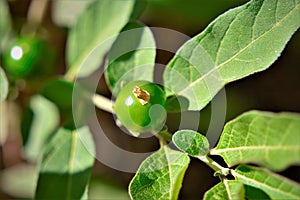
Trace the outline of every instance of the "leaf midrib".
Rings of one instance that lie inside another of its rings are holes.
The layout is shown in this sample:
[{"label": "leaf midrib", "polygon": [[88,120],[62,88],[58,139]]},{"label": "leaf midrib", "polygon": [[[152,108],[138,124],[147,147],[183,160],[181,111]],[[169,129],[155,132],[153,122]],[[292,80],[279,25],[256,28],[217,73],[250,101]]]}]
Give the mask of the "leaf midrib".
[{"label": "leaf midrib", "polygon": [[75,132],[70,133],[72,134],[72,143],[70,152],[69,169],[68,180],[67,197],[66,199],[70,199],[71,200],[71,195],[70,197],[71,193],[72,187],[73,174],[74,168],[73,169],[75,158],[76,149],[77,139],[77,132],[73,131]]},{"label": "leaf midrib", "polygon": [[231,151],[235,151],[252,150],[261,150],[265,151],[266,149],[269,150],[289,150],[293,151],[296,150],[300,150],[300,146],[298,145],[282,146],[283,145],[267,146],[263,145],[265,146],[247,146],[235,147],[227,148],[217,149],[213,149],[209,152],[213,155],[214,155],[225,152],[225,153]]},{"label": "leaf midrib", "polygon": [[[296,10],[297,10],[300,4],[299,2],[295,7],[288,12],[286,16],[276,23],[268,30],[254,40],[252,41],[238,52],[230,58],[222,63],[220,65],[216,66],[209,71],[198,79],[190,84],[189,86],[178,92],[179,95],[190,88],[191,88],[195,85],[203,80],[212,73],[220,68],[226,64],[231,61],[242,53],[246,50],[253,44],[270,32],[281,25],[283,21],[284,21]],[[225,82],[226,84],[226,81]]]}]

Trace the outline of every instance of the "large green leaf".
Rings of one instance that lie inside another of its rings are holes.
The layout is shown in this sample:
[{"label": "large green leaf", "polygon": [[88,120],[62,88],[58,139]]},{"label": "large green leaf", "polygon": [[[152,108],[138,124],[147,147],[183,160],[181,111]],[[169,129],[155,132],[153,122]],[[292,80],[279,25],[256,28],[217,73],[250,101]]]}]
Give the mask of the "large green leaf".
[{"label": "large green leaf", "polygon": [[21,133],[26,136],[26,141],[24,141],[25,157],[29,160],[35,162],[41,155],[41,153],[50,136],[57,128],[59,124],[59,112],[57,108],[54,104],[43,97],[38,95],[34,96],[30,99],[30,108],[32,111],[33,116],[32,120],[33,121],[29,120],[28,129],[22,129],[22,131],[28,131],[28,133]]},{"label": "large green leaf", "polygon": [[82,127],[76,131],[72,131],[62,128],[58,131],[47,145],[43,157],[40,167],[39,176],[35,199],[62,199],[67,200],[84,198],[86,194],[86,190],[91,171],[94,161],[94,146],[91,133],[87,127]]},{"label": "large green leaf", "polygon": [[241,200],[245,199],[244,194],[245,193],[243,184],[241,182],[233,180],[224,180],[224,181],[216,185],[206,192],[204,196],[204,200]]},{"label": "large green leaf", "polygon": [[7,42],[7,40],[9,36],[9,34],[12,28],[11,19],[8,5],[6,0],[0,0],[0,53],[2,52],[4,47]]},{"label": "large green leaf", "polygon": [[211,154],[215,155],[219,155],[223,157],[225,161],[230,167],[240,163],[246,163],[250,162],[262,165],[274,170],[282,170],[292,164],[300,164],[300,115],[291,113],[278,113],[280,114],[258,111],[251,111],[243,114],[225,125],[224,129],[217,147],[211,150]]},{"label": "large green leaf", "polygon": [[256,167],[246,166],[237,166],[236,170],[232,170],[232,174],[237,180],[253,187],[258,188],[263,191],[272,199],[300,199],[300,186],[299,184],[284,177],[276,174],[266,169]]},{"label": "large green leaf", "polygon": [[179,131],[178,131],[173,135],[172,140],[177,147],[181,150],[187,153],[192,156],[197,157],[206,156],[209,151],[209,143],[206,137],[195,131],[191,130],[181,130]]},{"label": "large green leaf", "polygon": [[133,200],[145,199],[150,200],[155,200],[159,199],[164,200],[172,200],[177,199],[182,182],[184,174],[188,166],[189,162],[189,157],[184,153],[177,151],[172,150],[165,146],[158,151],[150,156],[142,163],[133,179],[132,180],[129,187],[129,194]]},{"label": "large green leaf", "polygon": [[68,34],[67,49],[67,58],[69,71],[66,76],[70,80],[74,78],[76,74],[80,77],[87,76],[96,70],[102,63],[105,55],[110,48],[116,38],[116,36],[127,23],[130,18],[134,5],[135,0],[117,0],[113,1],[109,0],[103,0],[99,1],[95,1],[87,7],[87,8],[80,16]]},{"label": "large green leaf", "polygon": [[265,69],[271,65],[279,56],[286,44],[293,34],[300,26],[300,0],[253,0],[242,6],[227,12],[219,17],[214,21],[201,33],[183,45],[168,65],[164,74],[164,85],[168,90],[168,96],[175,95],[185,96],[189,101],[189,110],[200,110],[208,104],[216,94],[225,84]]},{"label": "large green leaf", "polygon": [[109,61],[107,69],[105,70],[106,80],[114,96],[117,96],[122,86],[134,80],[144,80],[153,81],[153,75],[155,60],[156,51],[155,44],[155,40],[150,28],[136,22],[129,22],[124,28],[113,45],[108,55],[108,59]]},{"label": "large green leaf", "polygon": [[7,96],[8,92],[8,81],[4,71],[3,71],[1,67],[0,68],[0,102],[4,100]]}]

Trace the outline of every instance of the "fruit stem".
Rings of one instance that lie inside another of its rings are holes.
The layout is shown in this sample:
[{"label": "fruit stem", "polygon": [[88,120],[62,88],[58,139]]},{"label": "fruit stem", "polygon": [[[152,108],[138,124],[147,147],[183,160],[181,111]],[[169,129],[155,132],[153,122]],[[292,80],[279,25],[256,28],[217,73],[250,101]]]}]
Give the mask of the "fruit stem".
[{"label": "fruit stem", "polygon": [[37,25],[41,24],[47,7],[49,0],[32,0],[27,14],[27,19],[29,23]]},{"label": "fruit stem", "polygon": [[92,99],[93,102],[96,107],[102,110],[112,113],[114,113],[113,107],[114,103],[114,102],[107,98],[101,95],[97,94],[95,94]]}]

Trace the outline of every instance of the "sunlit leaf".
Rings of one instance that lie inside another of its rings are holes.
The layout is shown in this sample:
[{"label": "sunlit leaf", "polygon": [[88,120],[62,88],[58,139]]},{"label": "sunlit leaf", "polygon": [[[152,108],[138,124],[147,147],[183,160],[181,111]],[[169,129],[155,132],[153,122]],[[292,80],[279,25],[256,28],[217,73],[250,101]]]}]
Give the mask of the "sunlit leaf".
[{"label": "sunlit leaf", "polygon": [[154,36],[149,28],[139,23],[135,22],[129,22],[122,31],[113,45],[108,55],[108,59],[109,61],[107,69],[105,71],[106,78],[108,85],[111,89],[114,96],[117,96],[122,86],[134,80],[144,80],[153,81],[153,76],[156,52]]},{"label": "sunlit leaf", "polygon": [[[36,162],[41,155],[41,153],[44,147],[52,133],[57,129],[59,122],[59,112],[57,108],[54,104],[43,97],[38,95],[32,97],[30,101],[30,108],[32,111],[32,120],[26,121],[30,124],[27,124],[28,129],[21,129],[24,131],[28,131],[28,133],[23,133],[23,135],[26,135],[26,141],[24,141],[25,157],[31,161]],[[28,115],[25,115],[25,120],[27,120]]]},{"label": "sunlit leaf", "polygon": [[300,186],[299,184],[284,177],[276,174],[266,169],[256,167],[246,166],[238,166],[236,170],[232,170],[232,174],[237,180],[246,184],[264,191],[272,199],[300,199]]},{"label": "sunlit leaf", "polygon": [[159,199],[164,200],[173,200],[178,198],[178,194],[181,187],[182,182],[184,174],[188,166],[190,160],[188,156],[184,153],[177,151],[172,150],[165,146],[158,151],[147,158],[140,166],[136,174],[132,180],[129,187],[129,194],[133,200],[145,199],[150,200],[155,200]]},{"label": "sunlit leaf", "polygon": [[191,130],[181,130],[179,131],[178,131],[173,135],[172,140],[177,147],[181,150],[187,153],[192,156],[196,157],[200,156],[204,156],[208,153],[209,149],[209,143],[206,137],[195,131]]},{"label": "sunlit leaf", "polygon": [[231,10],[220,16],[215,20],[201,33],[183,45],[168,65],[164,73],[164,85],[168,90],[168,96],[175,95],[185,96],[189,101],[189,110],[199,110],[206,106],[224,85],[235,80],[240,79],[267,68],[276,60],[293,34],[300,26],[300,0],[282,0],[278,1],[270,0],[253,0],[248,3],[240,7]]},{"label": "sunlit leaf", "polygon": [[293,164],[300,164],[300,115],[291,113],[274,113],[258,111],[251,111],[243,114],[225,125],[224,129],[217,147],[211,150],[211,154],[215,155],[219,155],[223,157],[225,161],[230,167],[240,163],[256,163],[267,167],[274,170],[282,170]]},{"label": "sunlit leaf", "polygon": [[91,134],[88,127],[82,127],[76,131],[72,131],[65,129],[60,129],[58,131],[47,145],[44,153],[39,172],[39,176],[35,199],[63,199],[68,200],[75,199],[79,199],[86,195],[86,190],[91,171],[94,161],[95,150]]},{"label": "sunlit leaf", "polygon": [[213,187],[205,193],[204,198],[204,200],[241,200],[245,199],[244,194],[245,192],[243,184],[241,182],[233,180],[224,180],[224,181],[220,183]]},{"label": "sunlit leaf", "polygon": [[112,45],[115,40],[117,35],[126,24],[130,18],[135,0],[118,0],[114,1],[108,0],[102,0],[100,1],[95,1],[86,8],[81,14],[76,22],[71,29],[68,35],[67,46],[67,61],[69,70],[66,77],[71,80],[77,75],[80,77],[88,76],[98,68],[100,67],[105,55]]}]

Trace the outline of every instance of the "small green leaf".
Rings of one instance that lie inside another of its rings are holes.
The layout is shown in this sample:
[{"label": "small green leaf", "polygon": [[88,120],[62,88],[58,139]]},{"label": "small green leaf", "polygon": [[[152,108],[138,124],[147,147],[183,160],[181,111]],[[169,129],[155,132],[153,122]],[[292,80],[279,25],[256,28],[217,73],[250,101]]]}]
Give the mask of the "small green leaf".
[{"label": "small green leaf", "polygon": [[129,186],[129,194],[133,200],[145,199],[150,200],[155,200],[159,199],[164,200],[173,200],[178,198],[179,190],[180,190],[184,174],[188,166],[190,160],[188,156],[184,153],[177,151],[172,150],[165,146],[158,151],[147,158],[140,166],[136,174],[132,180]]},{"label": "small green leaf", "polygon": [[187,153],[191,156],[197,157],[206,156],[209,151],[209,143],[206,137],[199,133],[195,131],[191,130],[182,130],[178,131],[173,135],[172,140],[177,147],[181,150]]},{"label": "small green leaf", "polygon": [[0,102],[4,100],[7,96],[8,92],[8,81],[4,71],[3,71],[1,67],[0,68]]},{"label": "small green leaf", "polygon": [[59,129],[57,132],[47,145],[44,152],[42,161],[40,167],[39,176],[35,199],[63,199],[67,200],[83,198],[85,194],[87,186],[94,160],[95,151],[92,136],[88,128],[89,127],[82,127],[76,131],[72,131],[64,129]]},{"label": "small green leaf", "polygon": [[300,115],[291,113],[274,113],[258,111],[251,111],[243,114],[225,125],[224,129],[217,147],[211,150],[211,154],[215,155],[219,155],[223,157],[225,161],[230,167],[240,163],[248,163],[250,162],[259,164],[274,170],[280,171],[293,164],[300,164]]},{"label": "small green leaf", "polygon": [[246,166],[242,165],[237,167],[236,170],[232,170],[232,175],[239,181],[247,185],[257,188],[264,191],[272,199],[300,199],[300,186],[299,184],[284,177],[276,174],[266,169],[261,168],[257,167]]},{"label": "small green leaf", "polygon": [[204,196],[204,200],[241,200],[245,199],[244,194],[245,193],[243,184],[241,182],[233,180],[224,180],[224,181],[216,185],[206,192]]},{"label": "small green leaf", "polygon": [[12,28],[11,19],[11,18],[8,5],[6,0],[0,0],[0,55],[8,41],[8,38]]},{"label": "small green leaf", "polygon": [[105,70],[105,74],[108,85],[112,91],[113,95],[117,96],[122,86],[132,81],[137,80],[144,80],[153,81],[153,75],[155,60],[156,50],[154,37],[149,27],[147,27],[137,22],[130,22],[125,26],[113,45],[108,55],[108,59],[109,61],[107,69]]},{"label": "small green leaf", "polygon": [[59,112],[57,108],[54,104],[43,97],[38,95],[32,97],[30,101],[30,107],[33,113],[32,122],[30,119],[30,124],[28,128],[29,133],[22,133],[23,135],[27,135],[27,139],[24,144],[25,152],[25,157],[32,162],[36,162],[39,157],[47,141],[51,135],[59,125]]},{"label": "small green leaf", "polygon": [[88,76],[98,68],[101,66],[105,55],[112,45],[115,40],[117,35],[126,24],[130,18],[135,0],[118,0],[114,1],[108,0],[102,0],[100,1],[95,1],[86,8],[81,14],[76,22],[68,34],[67,49],[67,60],[69,70],[66,76],[70,80],[74,79],[76,75],[80,77]]},{"label": "small green leaf", "polygon": [[186,97],[189,101],[189,110],[200,110],[205,107],[225,84],[250,75],[268,68],[278,57],[293,34],[300,26],[300,0],[282,0],[278,1],[270,0],[253,0],[246,4],[231,10],[220,16],[215,20],[201,33],[183,45],[168,65],[164,73],[164,85],[168,90],[167,96],[177,95]]}]

